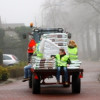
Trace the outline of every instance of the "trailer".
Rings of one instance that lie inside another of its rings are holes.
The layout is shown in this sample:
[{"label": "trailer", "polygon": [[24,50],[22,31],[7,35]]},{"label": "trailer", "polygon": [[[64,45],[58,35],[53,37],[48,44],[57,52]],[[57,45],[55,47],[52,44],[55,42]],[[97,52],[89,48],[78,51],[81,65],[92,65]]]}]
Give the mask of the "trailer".
[{"label": "trailer", "polygon": [[[35,94],[40,94],[41,92],[41,85],[51,85],[56,84],[56,82],[52,82],[48,83],[47,81],[47,84],[44,80],[47,78],[51,78],[56,77],[57,70],[55,66],[55,68],[51,67],[53,66],[45,68],[43,63],[41,69],[40,67],[36,68],[33,66],[32,65],[31,72],[31,77],[29,81],[29,87],[32,88],[32,93]],[[81,78],[83,78],[83,71],[84,71],[81,67],[80,69],[80,65],[77,65],[75,68],[75,65],[73,69],[73,67],[69,67],[67,68],[68,70],[68,85],[63,84],[65,83],[64,76],[64,72],[65,71],[61,70],[61,74],[62,80],[60,83],[60,85],[61,85],[66,88],[66,87],[70,87],[71,85],[72,89],[72,93],[80,93],[81,91]],[[44,29],[38,28],[40,29],[35,28],[34,30],[33,28],[33,33],[32,35],[34,38],[36,42],[38,42],[40,37],[42,36],[40,35],[47,34],[56,33],[60,34],[59,33],[63,34],[63,29],[61,28],[53,28],[49,29],[51,28],[47,29],[49,28]],[[71,38],[71,34],[66,33],[68,36],[68,38]],[[48,64],[50,62],[47,62],[47,66]],[[38,66],[40,66],[39,63]],[[33,62],[36,63],[38,62]]]},{"label": "trailer", "polygon": [[[34,68],[31,68],[32,75],[29,81],[29,87],[32,88],[32,93],[35,94],[40,94],[41,92],[41,85],[52,85],[57,83],[46,83],[43,81],[41,84],[41,80],[45,80],[45,78],[51,77],[52,78],[51,76],[55,76],[56,77],[57,70],[55,69],[35,69],[34,71]],[[66,88],[66,87],[70,87],[72,84],[72,93],[80,93],[81,91],[81,79],[83,76],[83,69],[68,69],[68,83],[70,83],[66,86],[64,83],[64,75],[63,77],[64,73],[62,69],[61,71],[62,81],[60,84],[64,85],[62,86]],[[72,75],[72,82],[71,80],[70,76],[71,77]]]}]

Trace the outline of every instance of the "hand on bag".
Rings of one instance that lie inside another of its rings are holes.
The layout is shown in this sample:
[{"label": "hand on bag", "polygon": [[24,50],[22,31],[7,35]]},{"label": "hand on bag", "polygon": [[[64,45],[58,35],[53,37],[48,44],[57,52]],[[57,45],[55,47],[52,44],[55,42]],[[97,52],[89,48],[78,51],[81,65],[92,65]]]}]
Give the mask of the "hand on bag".
[{"label": "hand on bag", "polygon": [[67,64],[67,67],[69,67],[69,64]]}]

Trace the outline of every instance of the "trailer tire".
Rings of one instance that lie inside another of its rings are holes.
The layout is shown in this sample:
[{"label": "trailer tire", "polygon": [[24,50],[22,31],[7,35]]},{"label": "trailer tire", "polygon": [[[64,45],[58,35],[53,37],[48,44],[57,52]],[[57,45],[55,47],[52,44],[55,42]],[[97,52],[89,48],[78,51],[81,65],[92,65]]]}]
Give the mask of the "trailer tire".
[{"label": "trailer tire", "polygon": [[39,79],[35,79],[33,74],[32,77],[32,93],[35,94],[40,94],[40,77]]},{"label": "trailer tire", "polygon": [[32,74],[29,80],[29,88],[32,88]]},{"label": "trailer tire", "polygon": [[81,89],[81,81],[79,77],[79,73],[73,73],[72,78],[72,93],[80,93]]}]

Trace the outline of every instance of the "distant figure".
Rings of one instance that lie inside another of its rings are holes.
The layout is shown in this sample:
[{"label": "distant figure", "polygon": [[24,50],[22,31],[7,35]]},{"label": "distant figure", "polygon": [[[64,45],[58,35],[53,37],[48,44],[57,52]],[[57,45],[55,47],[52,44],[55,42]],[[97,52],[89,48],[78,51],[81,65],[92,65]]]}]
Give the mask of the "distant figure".
[{"label": "distant figure", "polygon": [[78,60],[78,49],[76,44],[74,40],[70,40],[68,46],[68,51],[70,60],[73,61]]},{"label": "distant figure", "polygon": [[30,62],[32,56],[35,50],[36,44],[35,40],[33,39],[32,38],[28,45],[28,51],[27,49],[28,55],[28,62]]}]

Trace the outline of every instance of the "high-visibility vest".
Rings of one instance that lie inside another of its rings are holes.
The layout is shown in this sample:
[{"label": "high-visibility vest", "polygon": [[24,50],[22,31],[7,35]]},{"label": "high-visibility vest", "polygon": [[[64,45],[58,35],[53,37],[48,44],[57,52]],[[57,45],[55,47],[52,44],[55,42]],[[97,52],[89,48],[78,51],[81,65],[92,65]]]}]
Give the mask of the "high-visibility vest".
[{"label": "high-visibility vest", "polygon": [[78,60],[78,51],[77,47],[71,48],[68,47],[68,49],[69,57],[71,61]]},{"label": "high-visibility vest", "polygon": [[67,62],[69,58],[69,56],[68,55],[64,55],[64,56],[60,58],[60,55],[58,54],[57,53],[56,58],[57,66],[62,67],[67,67]]},{"label": "high-visibility vest", "polygon": [[28,52],[29,53],[33,53],[34,52],[33,47],[28,47],[27,53]]},{"label": "high-visibility vest", "polygon": [[28,52],[29,53],[33,53],[34,52],[33,47],[37,46],[36,45],[35,39],[34,41],[33,39],[29,42],[28,47],[27,53]]},{"label": "high-visibility vest", "polygon": [[39,49],[40,43],[40,42],[36,44],[36,49],[34,53],[35,55],[36,53],[37,57],[43,58],[43,54],[41,53]]}]

